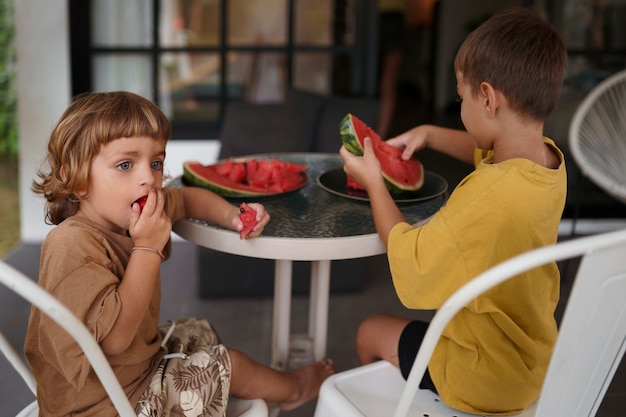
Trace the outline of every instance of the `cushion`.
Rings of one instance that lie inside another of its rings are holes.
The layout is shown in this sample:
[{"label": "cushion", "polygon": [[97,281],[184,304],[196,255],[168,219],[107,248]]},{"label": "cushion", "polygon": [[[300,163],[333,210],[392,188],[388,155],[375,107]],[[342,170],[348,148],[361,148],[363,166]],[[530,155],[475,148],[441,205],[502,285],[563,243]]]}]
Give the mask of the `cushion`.
[{"label": "cushion", "polygon": [[282,103],[260,104],[240,102],[229,103],[225,115],[220,135],[221,145],[220,158],[270,152],[309,152],[313,147],[316,121],[321,107],[325,100],[323,96],[302,92],[292,91],[287,94],[286,102]]},{"label": "cushion", "polygon": [[220,134],[221,147],[220,158],[270,152],[280,152],[301,151],[309,148],[311,138],[299,134],[296,126],[293,122],[293,111],[287,106],[283,104],[256,104],[237,102],[228,104]]}]

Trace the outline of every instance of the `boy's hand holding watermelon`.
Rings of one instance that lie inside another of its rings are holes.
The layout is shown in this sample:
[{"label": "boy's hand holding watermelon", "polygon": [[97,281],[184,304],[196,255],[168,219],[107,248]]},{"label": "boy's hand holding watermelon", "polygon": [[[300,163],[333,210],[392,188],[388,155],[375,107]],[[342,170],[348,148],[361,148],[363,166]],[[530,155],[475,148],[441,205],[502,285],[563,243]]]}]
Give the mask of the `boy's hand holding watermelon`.
[{"label": "boy's hand holding watermelon", "polygon": [[[371,143],[372,158],[378,160],[378,164],[370,163],[367,173],[374,172],[383,178],[387,189],[394,196],[400,196],[416,192],[423,186],[424,178],[424,170],[422,164],[416,158],[403,158],[403,151],[383,141],[377,133],[354,115],[348,113],[340,123],[340,134],[344,149],[357,156],[364,156],[365,141],[368,137]],[[363,177],[360,182],[356,177],[359,173],[355,172],[349,176],[347,188],[366,189]],[[345,152],[342,159],[350,161],[350,156]],[[348,173],[350,166],[343,169]]]}]

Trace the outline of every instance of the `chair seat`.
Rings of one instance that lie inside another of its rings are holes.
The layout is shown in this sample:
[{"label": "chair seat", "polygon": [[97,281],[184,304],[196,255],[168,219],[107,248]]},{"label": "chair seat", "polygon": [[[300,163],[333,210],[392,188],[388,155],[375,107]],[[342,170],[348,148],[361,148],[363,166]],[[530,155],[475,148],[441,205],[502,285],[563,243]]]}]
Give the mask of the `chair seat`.
[{"label": "chair seat", "polygon": [[39,413],[39,410],[37,401],[36,400],[29,404],[16,415],[16,417],[37,417]]},{"label": "chair seat", "polygon": [[[385,361],[381,361],[332,375],[322,385],[314,417],[348,416],[353,415],[355,406],[359,411],[365,417],[389,417],[393,415],[406,384],[398,368]],[[416,394],[408,414],[412,416],[445,417],[477,417],[476,414],[465,413],[446,406],[437,394],[429,390],[419,389]],[[532,417],[535,413],[535,404],[533,404],[517,416],[522,417]]]},{"label": "chair seat", "polygon": [[226,414],[226,417],[265,417],[269,415],[269,409],[267,403],[261,399],[246,400],[232,397],[229,398]]}]

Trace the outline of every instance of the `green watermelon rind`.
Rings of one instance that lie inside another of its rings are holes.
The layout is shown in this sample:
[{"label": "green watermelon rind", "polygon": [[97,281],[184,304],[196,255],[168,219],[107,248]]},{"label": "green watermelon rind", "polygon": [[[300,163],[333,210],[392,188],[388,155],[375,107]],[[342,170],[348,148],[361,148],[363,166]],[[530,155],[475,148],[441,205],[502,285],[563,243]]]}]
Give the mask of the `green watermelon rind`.
[{"label": "green watermelon rind", "polygon": [[[349,113],[340,121],[340,137],[345,148],[353,154],[357,156],[363,156],[363,149],[357,137],[355,128],[352,122],[353,115]],[[415,184],[407,186],[403,183],[394,180],[387,174],[383,170],[382,175],[388,190],[394,197],[398,197],[409,196],[417,191],[423,186],[424,176],[424,168],[420,163],[420,177],[421,181]]]},{"label": "green watermelon rind", "polygon": [[355,129],[352,123],[352,119],[351,114],[347,114],[340,122],[340,134],[341,140],[345,148],[353,154],[357,156],[363,156],[363,149],[355,133]]},{"label": "green watermelon rind", "polygon": [[383,177],[386,186],[390,193],[395,197],[408,197],[412,196],[415,192],[420,190],[422,188],[424,179],[424,171],[422,166],[421,173],[421,180],[418,184],[414,186],[406,187],[402,184],[392,180],[383,172]]},{"label": "green watermelon rind", "polygon": [[305,171],[301,172],[302,181],[298,186],[288,190],[282,191],[278,191],[270,189],[265,189],[261,187],[256,187],[249,185],[237,184],[236,188],[221,184],[208,180],[201,176],[193,172],[190,166],[196,164],[203,165],[196,161],[187,161],[183,163],[183,178],[188,185],[206,188],[224,197],[230,197],[235,198],[240,197],[244,198],[251,197],[267,197],[292,192],[298,190],[303,187],[308,183],[309,177]]}]

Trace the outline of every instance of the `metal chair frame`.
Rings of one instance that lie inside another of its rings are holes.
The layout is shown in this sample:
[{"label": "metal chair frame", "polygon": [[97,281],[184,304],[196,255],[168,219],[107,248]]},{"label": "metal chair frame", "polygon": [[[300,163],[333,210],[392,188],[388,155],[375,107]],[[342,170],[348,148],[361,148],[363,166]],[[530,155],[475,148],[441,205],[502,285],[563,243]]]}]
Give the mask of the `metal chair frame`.
[{"label": "metal chair frame", "polygon": [[[53,296],[19,271],[4,262],[0,261],[0,282],[17,294],[28,301],[49,316],[75,339],[87,357],[120,416],[125,417],[136,417],[136,414],[99,345],[89,330],[72,312]],[[4,335],[0,331],[0,350],[15,369],[36,397],[36,382],[30,369]],[[267,404],[262,399],[250,400],[243,400],[231,397],[228,404],[227,417],[267,417],[269,412]],[[39,411],[36,399],[19,413],[17,417],[37,416]]]}]

